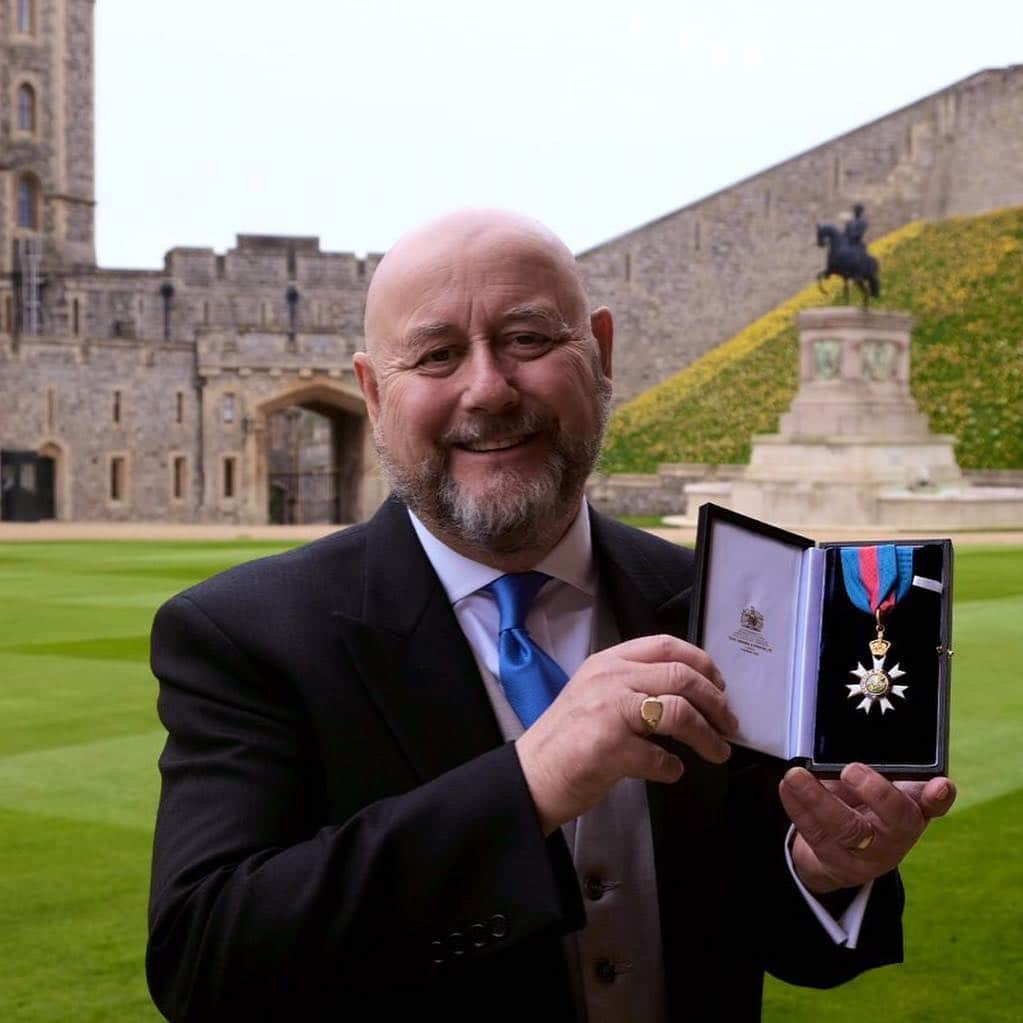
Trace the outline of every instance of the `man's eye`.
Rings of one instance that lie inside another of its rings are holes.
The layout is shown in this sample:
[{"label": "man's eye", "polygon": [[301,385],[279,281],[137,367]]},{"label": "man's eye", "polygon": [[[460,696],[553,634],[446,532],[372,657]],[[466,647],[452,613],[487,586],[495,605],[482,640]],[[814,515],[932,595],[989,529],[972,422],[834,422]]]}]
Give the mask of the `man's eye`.
[{"label": "man's eye", "polygon": [[433,350],[425,354],[420,361],[420,365],[427,367],[439,368],[449,364],[455,356],[451,348],[443,348]]},{"label": "man's eye", "polygon": [[550,346],[551,342],[550,338],[542,334],[530,332],[525,332],[512,335],[510,339],[512,346],[519,350],[530,351],[542,350]]}]

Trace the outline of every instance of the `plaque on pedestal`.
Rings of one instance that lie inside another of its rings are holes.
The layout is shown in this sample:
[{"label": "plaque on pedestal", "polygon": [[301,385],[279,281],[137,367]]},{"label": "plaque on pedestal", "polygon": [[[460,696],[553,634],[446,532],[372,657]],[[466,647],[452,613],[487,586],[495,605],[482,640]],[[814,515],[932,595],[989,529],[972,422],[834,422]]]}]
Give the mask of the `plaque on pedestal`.
[{"label": "plaque on pedestal", "polygon": [[950,658],[952,547],[948,539],[823,544],[712,504],[701,506],[697,537],[697,569],[692,602],[690,640],[712,656],[727,681],[729,702],[741,723],[736,743],[802,765],[824,777],[836,777],[847,763],[860,760],[890,778],[922,779],[947,773]]}]

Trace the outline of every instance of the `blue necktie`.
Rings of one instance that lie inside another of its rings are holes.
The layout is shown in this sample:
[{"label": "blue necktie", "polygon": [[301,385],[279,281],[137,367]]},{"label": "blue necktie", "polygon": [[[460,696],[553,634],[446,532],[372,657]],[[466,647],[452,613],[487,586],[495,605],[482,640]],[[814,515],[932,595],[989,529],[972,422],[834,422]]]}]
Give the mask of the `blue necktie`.
[{"label": "blue necktie", "polygon": [[503,575],[485,587],[496,599],[500,615],[498,642],[499,674],[506,696],[522,723],[527,729],[545,711],[567,681],[567,674],[529,635],[525,623],[530,608],[537,594],[550,577],[541,572],[530,572]]}]

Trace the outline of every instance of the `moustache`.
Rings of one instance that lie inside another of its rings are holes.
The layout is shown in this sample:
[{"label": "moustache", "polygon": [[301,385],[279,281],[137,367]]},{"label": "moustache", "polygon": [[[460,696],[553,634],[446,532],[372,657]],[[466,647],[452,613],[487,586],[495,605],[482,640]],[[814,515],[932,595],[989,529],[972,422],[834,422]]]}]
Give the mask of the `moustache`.
[{"label": "moustache", "polygon": [[555,416],[533,410],[528,410],[511,416],[494,416],[476,417],[462,421],[449,429],[440,438],[441,446],[448,447],[485,442],[512,435],[524,435],[540,433],[555,434],[558,429],[558,422]]}]

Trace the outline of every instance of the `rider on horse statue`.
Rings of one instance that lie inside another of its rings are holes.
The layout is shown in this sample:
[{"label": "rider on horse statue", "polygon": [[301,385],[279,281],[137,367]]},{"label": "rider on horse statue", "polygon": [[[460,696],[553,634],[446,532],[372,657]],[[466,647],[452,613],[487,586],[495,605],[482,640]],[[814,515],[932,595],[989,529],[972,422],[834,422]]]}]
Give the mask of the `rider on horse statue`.
[{"label": "rider on horse statue", "polygon": [[862,204],[858,203],[853,206],[853,218],[846,222],[844,229],[844,235],[846,240],[850,245],[855,246],[866,252],[864,238],[869,225],[863,214],[865,209]]},{"label": "rider on horse statue", "polygon": [[853,218],[847,221],[842,232],[830,224],[817,224],[817,245],[828,249],[826,268],[816,276],[823,291],[823,282],[828,276],[839,275],[844,281],[846,302],[849,297],[849,281],[855,283],[861,291],[864,307],[868,304],[870,297],[878,297],[880,293],[877,260],[867,252],[864,238],[868,225],[862,204],[856,203],[853,209]]}]

